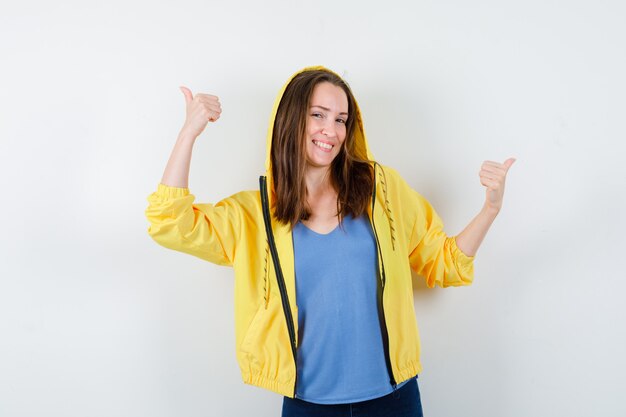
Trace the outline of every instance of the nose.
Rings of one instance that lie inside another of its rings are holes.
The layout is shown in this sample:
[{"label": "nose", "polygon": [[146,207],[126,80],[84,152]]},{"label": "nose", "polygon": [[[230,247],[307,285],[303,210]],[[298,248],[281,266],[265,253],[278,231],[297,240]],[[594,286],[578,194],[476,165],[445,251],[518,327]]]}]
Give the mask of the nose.
[{"label": "nose", "polygon": [[326,136],[329,137],[335,137],[336,133],[335,127],[333,121],[325,121],[322,126],[322,128],[321,133]]}]

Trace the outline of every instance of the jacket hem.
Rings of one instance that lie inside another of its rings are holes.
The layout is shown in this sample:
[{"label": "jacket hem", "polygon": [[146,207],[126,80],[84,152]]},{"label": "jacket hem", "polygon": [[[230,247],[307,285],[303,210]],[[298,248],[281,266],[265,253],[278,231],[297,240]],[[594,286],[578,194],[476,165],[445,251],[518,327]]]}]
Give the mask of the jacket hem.
[{"label": "jacket hem", "polygon": [[294,397],[294,385],[295,381],[288,383],[281,382],[271,379],[265,377],[261,375],[242,374],[243,382],[247,384],[270,390],[279,394],[285,396],[292,398]]},{"label": "jacket hem", "polygon": [[396,371],[396,384],[399,384],[417,375],[422,372],[422,364],[418,361],[416,362],[409,362],[409,365],[401,369]]}]

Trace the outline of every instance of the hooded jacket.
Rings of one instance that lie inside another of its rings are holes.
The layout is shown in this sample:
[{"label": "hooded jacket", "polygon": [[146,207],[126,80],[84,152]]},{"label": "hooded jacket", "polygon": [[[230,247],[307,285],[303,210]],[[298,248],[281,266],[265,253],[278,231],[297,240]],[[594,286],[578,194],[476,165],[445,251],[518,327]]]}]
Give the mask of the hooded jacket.
[{"label": "hooded jacket", "polygon": [[[233,266],[235,274],[234,291],[236,354],[244,382],[293,398],[297,381],[298,314],[295,283],[293,242],[290,226],[279,223],[271,216],[274,198],[271,159],[273,125],[280,100],[291,79],[300,72],[311,69],[328,69],[316,66],[303,68],[286,81],[275,100],[267,133],[266,174],[260,177],[260,189],[255,191],[241,191],[216,203],[194,203],[195,197],[188,189],[158,184],[157,190],[148,196],[149,207],[144,211],[149,223],[148,234],[159,244],[167,248],[183,252],[219,265]],[[394,169],[374,162],[375,183],[367,213],[373,229],[378,253],[378,279],[382,289],[379,294],[383,342],[391,385],[395,386],[421,372],[420,343],[414,310],[411,270],[424,277],[429,288],[468,285],[473,281],[473,257],[467,256],[457,247],[455,238],[444,234],[442,220],[424,197],[409,186]],[[367,144],[360,111],[357,104],[355,133],[356,146],[365,148],[368,159],[374,160]]]}]

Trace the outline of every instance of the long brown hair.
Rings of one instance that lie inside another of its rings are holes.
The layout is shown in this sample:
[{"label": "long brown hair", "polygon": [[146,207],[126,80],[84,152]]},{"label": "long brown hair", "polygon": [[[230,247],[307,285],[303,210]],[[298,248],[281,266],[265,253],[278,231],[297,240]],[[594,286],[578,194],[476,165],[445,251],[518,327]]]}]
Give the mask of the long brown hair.
[{"label": "long brown hair", "polygon": [[307,70],[296,75],[287,86],[281,99],[274,122],[271,150],[272,173],[276,197],[275,202],[275,216],[278,221],[293,226],[299,221],[308,219],[311,214],[307,204],[307,192],[305,179],[306,165],[306,126],[310,102],[314,87],[321,82],[328,82],[343,89],[348,99],[348,116],[346,126],[346,137],[338,154],[331,164],[330,175],[331,184],[338,193],[337,206],[339,221],[349,214],[356,217],[366,212],[373,188],[374,175],[372,166],[362,146],[355,146],[355,127],[357,123],[357,108],[355,99],[347,83],[333,72],[322,70]]}]

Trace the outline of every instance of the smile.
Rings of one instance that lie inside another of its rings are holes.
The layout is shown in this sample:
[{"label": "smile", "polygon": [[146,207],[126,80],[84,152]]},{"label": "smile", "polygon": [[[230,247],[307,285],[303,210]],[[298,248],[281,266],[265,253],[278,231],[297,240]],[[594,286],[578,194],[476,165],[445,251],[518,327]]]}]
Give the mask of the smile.
[{"label": "smile", "polygon": [[313,143],[318,147],[325,151],[329,151],[335,146],[326,143],[314,140],[313,139]]}]

